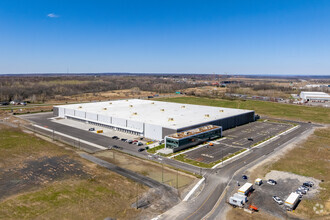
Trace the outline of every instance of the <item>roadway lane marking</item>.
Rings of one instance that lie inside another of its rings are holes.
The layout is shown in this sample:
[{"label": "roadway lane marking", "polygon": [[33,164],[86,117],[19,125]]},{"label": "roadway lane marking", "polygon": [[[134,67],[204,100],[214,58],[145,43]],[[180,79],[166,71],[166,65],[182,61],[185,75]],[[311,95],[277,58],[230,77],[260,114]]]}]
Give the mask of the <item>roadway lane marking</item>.
[{"label": "roadway lane marking", "polygon": [[51,129],[50,129],[37,125],[33,124],[35,125],[32,125],[38,128],[46,130],[52,132],[54,132],[54,134],[58,134],[64,137],[66,137],[80,142],[81,143],[82,143],[95,147],[99,149],[106,150],[107,148],[100,145],[95,144],[78,138],[71,136],[68,135],[60,132],[55,131]]},{"label": "roadway lane marking", "polygon": [[204,176],[192,189],[185,197],[183,200],[183,201],[187,201],[197,189],[197,188],[204,182],[205,178]]},{"label": "roadway lane marking", "polygon": [[241,168],[235,171],[231,178],[227,184],[225,188],[221,194],[219,198],[209,213],[208,213],[201,219],[205,220],[211,216],[220,204],[228,189],[228,187],[230,183],[233,179],[236,174],[237,173],[241,171],[239,170],[242,170],[246,164],[245,165],[245,161],[249,160],[249,159],[254,157],[254,155],[252,155],[245,159],[245,160],[238,163],[239,164],[234,165],[234,168],[240,166]]},{"label": "roadway lane marking", "polygon": [[211,192],[213,193],[210,193],[206,199],[199,208],[190,215],[183,220],[185,220],[189,219],[191,217],[199,211],[205,204],[214,193],[217,189],[216,186],[215,189]]}]

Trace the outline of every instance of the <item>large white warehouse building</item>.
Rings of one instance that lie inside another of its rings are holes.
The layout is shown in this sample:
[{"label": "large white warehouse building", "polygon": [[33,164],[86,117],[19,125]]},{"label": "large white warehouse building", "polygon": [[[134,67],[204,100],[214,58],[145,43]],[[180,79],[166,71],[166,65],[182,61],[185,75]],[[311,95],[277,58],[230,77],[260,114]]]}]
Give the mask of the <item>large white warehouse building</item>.
[{"label": "large white warehouse building", "polygon": [[165,136],[184,131],[208,125],[215,125],[220,126],[223,130],[251,122],[255,120],[254,111],[228,108],[185,104],[146,100],[134,99],[130,100],[122,100],[88,103],[54,106],[53,111],[55,116],[78,120],[103,126],[117,130],[142,136],[152,139],[159,140],[163,139]]},{"label": "large white warehouse building", "polygon": [[328,93],[320,92],[316,92],[302,91],[299,96],[300,96],[300,98],[304,101],[319,101],[323,102],[326,101],[330,101],[330,95],[326,94]]}]

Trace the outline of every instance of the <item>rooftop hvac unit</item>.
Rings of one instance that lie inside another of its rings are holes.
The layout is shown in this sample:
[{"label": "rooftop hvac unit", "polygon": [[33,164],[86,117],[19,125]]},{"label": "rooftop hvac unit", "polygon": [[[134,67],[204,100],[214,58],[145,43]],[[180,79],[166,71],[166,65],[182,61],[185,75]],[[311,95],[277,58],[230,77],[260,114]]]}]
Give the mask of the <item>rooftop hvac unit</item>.
[{"label": "rooftop hvac unit", "polygon": [[205,117],[210,117],[209,114],[205,114]]},{"label": "rooftop hvac unit", "polygon": [[129,105],[129,107],[133,107],[133,105]]},{"label": "rooftop hvac unit", "polygon": [[103,110],[107,110],[107,108],[103,108]]},{"label": "rooftop hvac unit", "polygon": [[111,105],[112,103],[113,102],[108,103]]},{"label": "rooftop hvac unit", "polygon": [[82,106],[80,106],[77,108],[82,108]]},{"label": "rooftop hvac unit", "polygon": [[159,110],[164,112],[166,110],[163,109],[161,109]]},{"label": "rooftop hvac unit", "polygon": [[154,104],[154,102],[153,102],[150,104]]},{"label": "rooftop hvac unit", "polygon": [[181,108],[185,108],[187,106],[182,105],[184,106],[181,106]]},{"label": "rooftop hvac unit", "polygon": [[134,112],[133,115],[137,115],[137,112]]},{"label": "rooftop hvac unit", "polygon": [[169,118],[168,121],[174,121],[174,118]]},{"label": "rooftop hvac unit", "polygon": [[224,112],[224,110],[219,110],[219,112]]}]

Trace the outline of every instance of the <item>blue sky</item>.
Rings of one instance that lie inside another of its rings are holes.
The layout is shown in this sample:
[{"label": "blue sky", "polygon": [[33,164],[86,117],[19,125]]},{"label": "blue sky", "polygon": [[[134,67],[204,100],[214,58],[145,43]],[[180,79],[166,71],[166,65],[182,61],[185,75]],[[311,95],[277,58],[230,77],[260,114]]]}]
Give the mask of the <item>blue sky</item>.
[{"label": "blue sky", "polygon": [[169,0],[130,0],[93,0],[0,0],[0,73],[26,73],[107,72],[208,73],[249,74],[291,74],[330,75],[330,1],[322,0],[229,0],[225,1]]}]

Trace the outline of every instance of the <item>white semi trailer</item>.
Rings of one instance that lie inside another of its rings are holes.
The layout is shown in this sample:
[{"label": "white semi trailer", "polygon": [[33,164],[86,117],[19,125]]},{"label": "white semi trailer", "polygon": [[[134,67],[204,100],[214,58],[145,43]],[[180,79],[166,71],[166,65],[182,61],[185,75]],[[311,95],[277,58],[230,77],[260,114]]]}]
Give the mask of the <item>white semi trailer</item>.
[{"label": "white semi trailer", "polygon": [[245,183],[242,187],[238,189],[238,194],[245,195],[243,196],[249,195],[249,193],[253,191],[253,184],[249,183]]},{"label": "white semi trailer", "polygon": [[290,211],[294,209],[299,201],[299,194],[298,194],[294,192],[292,192],[286,200],[284,204],[285,204],[286,209]]}]

